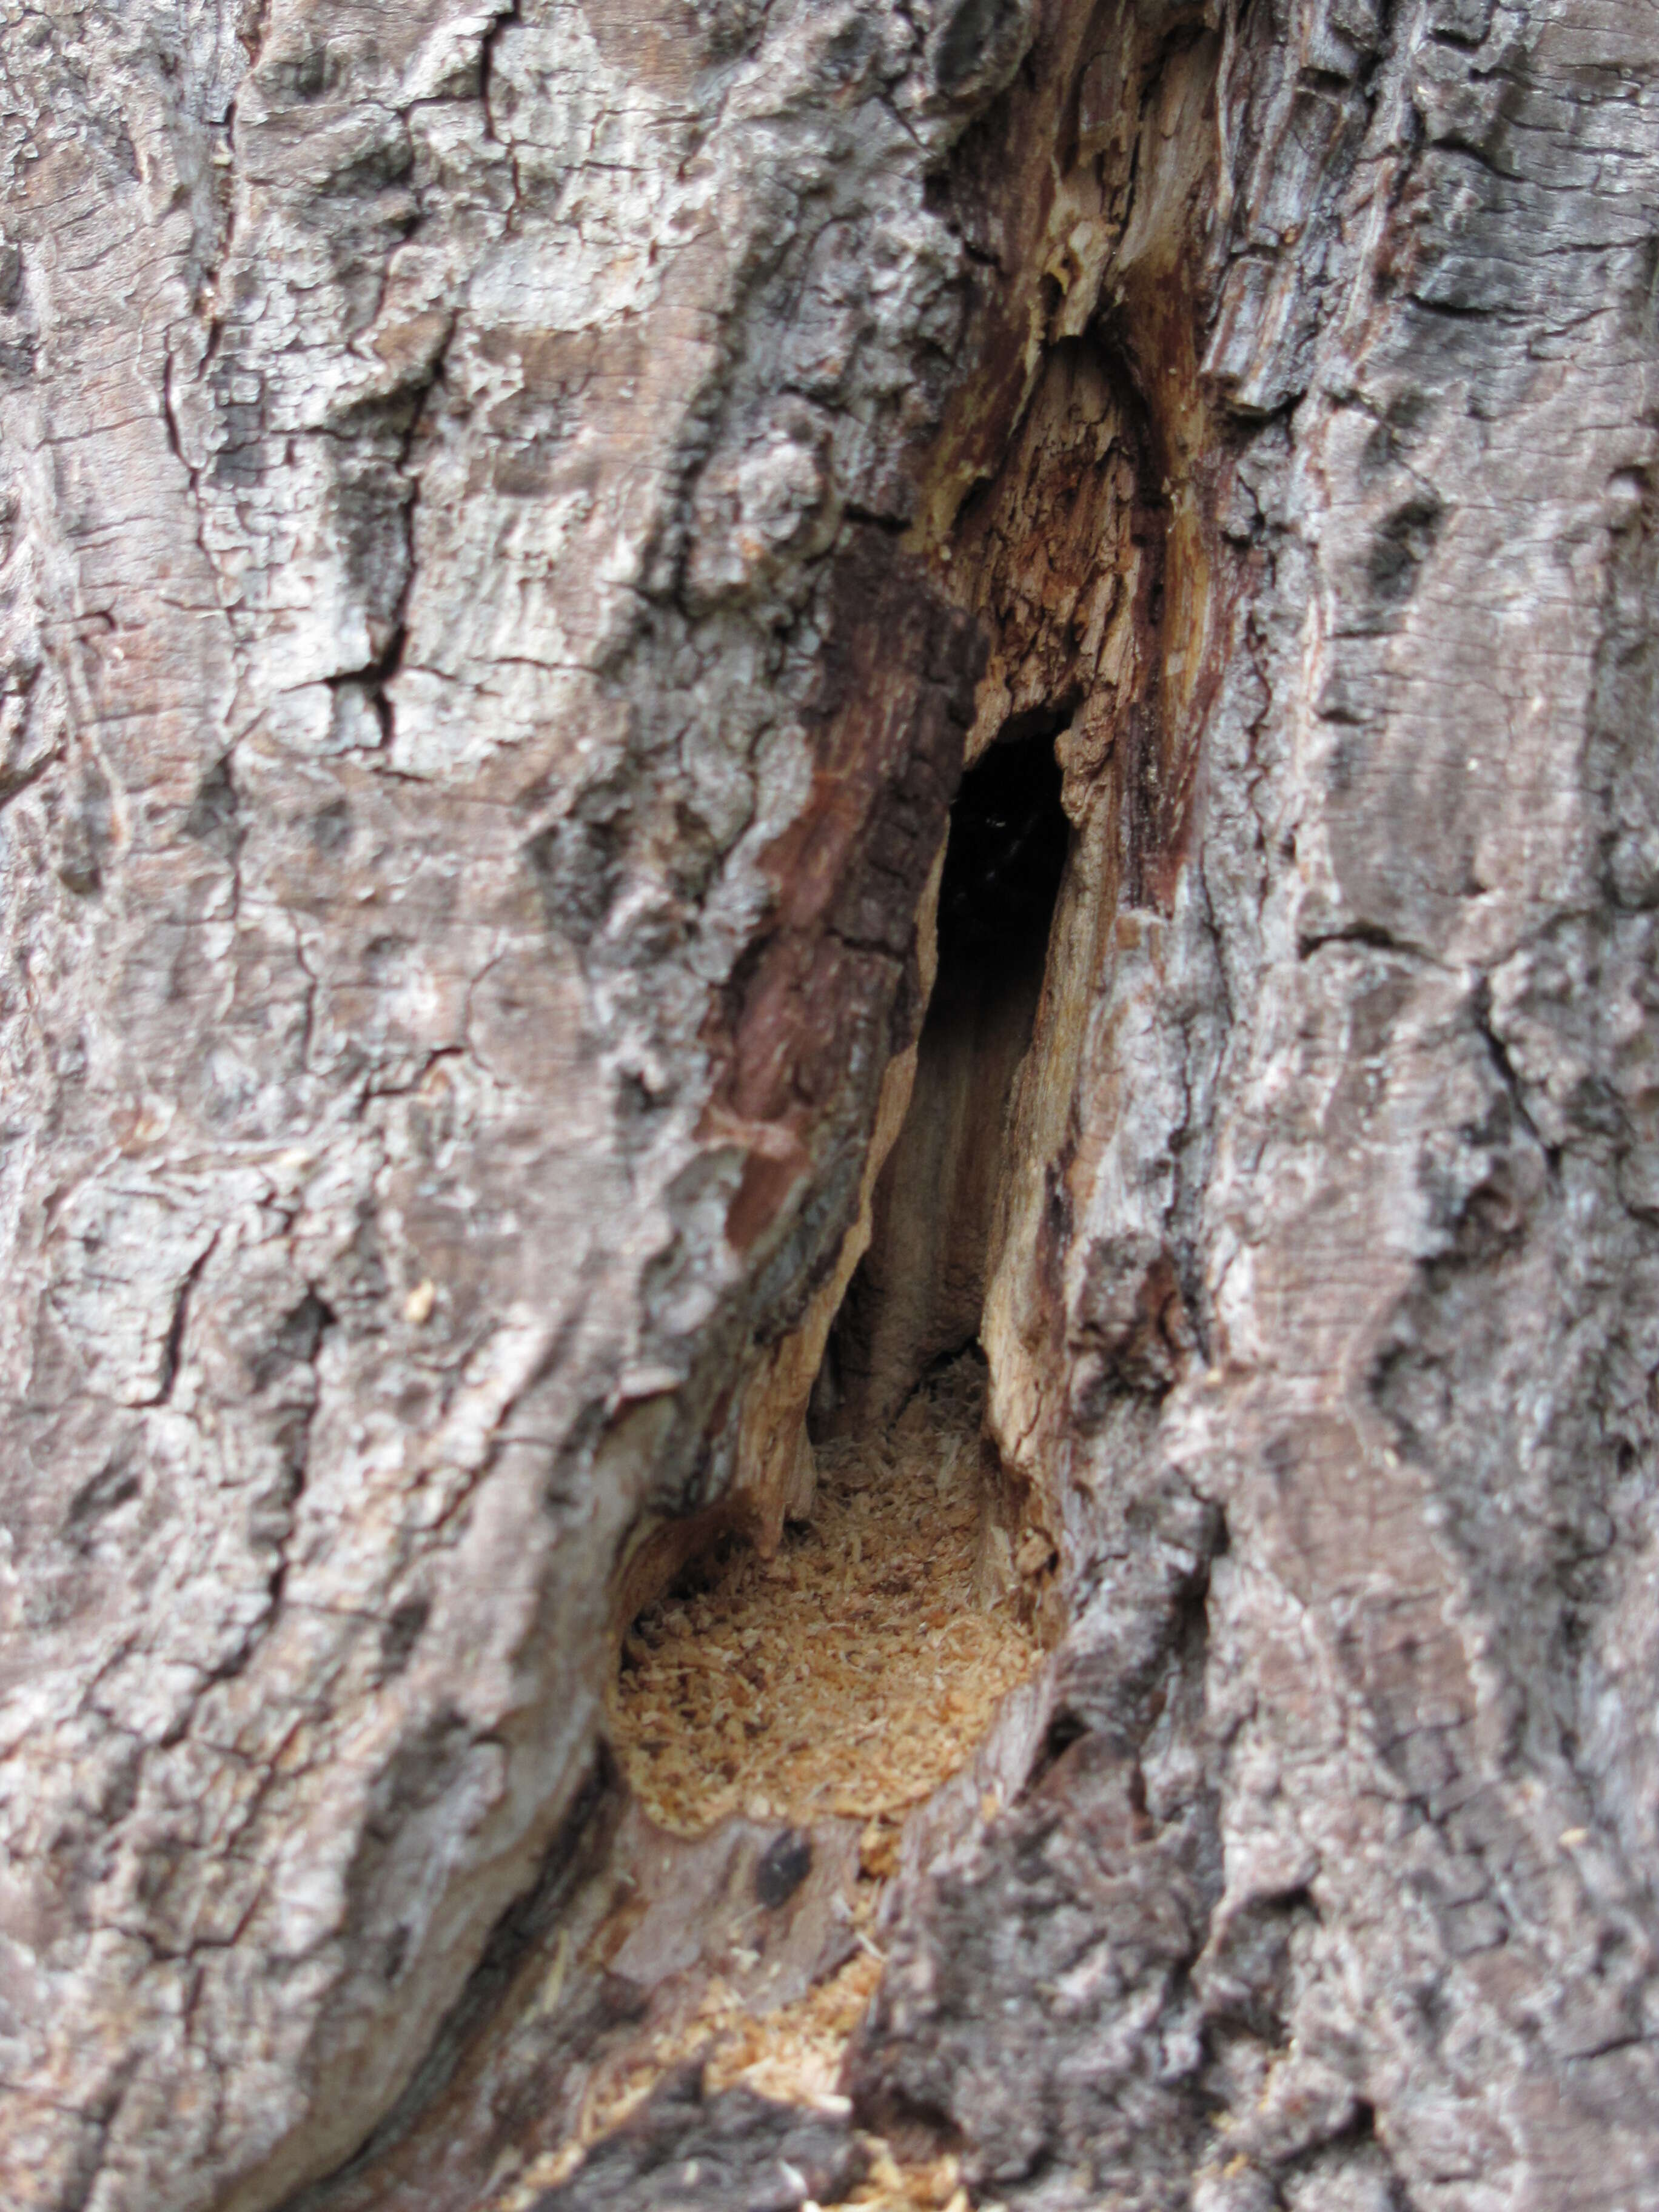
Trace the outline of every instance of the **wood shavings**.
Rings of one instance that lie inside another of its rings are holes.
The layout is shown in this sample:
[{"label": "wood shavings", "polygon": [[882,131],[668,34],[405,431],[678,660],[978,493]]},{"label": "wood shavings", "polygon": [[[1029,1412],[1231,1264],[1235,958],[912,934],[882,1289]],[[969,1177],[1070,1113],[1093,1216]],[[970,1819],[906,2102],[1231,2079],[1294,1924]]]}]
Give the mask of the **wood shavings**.
[{"label": "wood shavings", "polygon": [[973,1594],[979,1522],[975,1451],[959,1405],[947,1396],[931,1423],[821,1449],[817,1514],[811,1526],[789,1528],[775,1561],[737,1547],[711,1568],[707,1586],[649,1607],[630,1632],[610,1705],[613,1738],[629,1781],[653,1820],[677,1835],[698,1835],[738,1810],[805,1825],[828,1814],[883,1824],[871,1837],[871,1874],[890,1870],[899,1818],[966,1763],[1003,1695],[1030,1673],[1039,1654],[1036,1640],[1006,1604],[983,1610]]},{"label": "wood shavings", "polygon": [[707,2078],[710,2090],[740,2085],[786,2102],[819,2103],[835,2097],[842,2054],[879,1981],[882,1967],[875,1954],[861,1953],[797,2003],[760,2019],[744,2017],[716,2046],[709,2060]]},{"label": "wood shavings", "polygon": [[[742,1992],[720,1978],[706,1985],[695,2005],[630,2051],[623,2067],[599,2070],[591,2084],[575,2130],[556,2153],[532,2165],[497,2202],[497,2212],[526,2212],[541,2193],[568,2178],[589,2148],[637,2110],[667,2072],[683,2061],[703,2056],[708,2093],[741,2085],[778,2100],[844,2110],[835,2087],[846,2045],[872,1996],[882,1970],[875,1957],[862,1953],[795,2002],[757,2020],[750,2013]],[[884,2201],[860,2196],[859,2203]]]},{"label": "wood shavings", "polygon": [[960,2161],[953,2153],[925,2161],[900,2161],[878,2139],[869,2139],[874,2156],[866,2178],[845,2201],[850,2206],[871,2208],[871,2212],[969,2212],[969,2199],[959,2183]]}]

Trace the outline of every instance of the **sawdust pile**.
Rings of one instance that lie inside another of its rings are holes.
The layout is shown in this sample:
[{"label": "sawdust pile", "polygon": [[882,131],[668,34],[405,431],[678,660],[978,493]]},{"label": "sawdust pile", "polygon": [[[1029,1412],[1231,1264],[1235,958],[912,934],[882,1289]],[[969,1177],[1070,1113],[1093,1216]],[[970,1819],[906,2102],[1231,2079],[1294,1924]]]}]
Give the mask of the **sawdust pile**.
[{"label": "sawdust pile", "polygon": [[820,1448],[818,1502],[811,1524],[790,1528],[777,1558],[768,1563],[743,1546],[705,1568],[706,1587],[672,1595],[641,1615],[628,1638],[611,1705],[613,1738],[629,1781],[651,1817],[674,1834],[699,1835],[735,1812],[805,1826],[830,1814],[869,1820],[868,1870],[882,1874],[902,1815],[965,1764],[1005,1693],[1029,1674],[1039,1655],[1035,1638],[1006,1602],[987,1609],[975,1601],[980,1376],[975,1363],[963,1359],[918,1396],[895,1431]]},{"label": "sawdust pile", "polygon": [[[929,1379],[892,1431],[819,1447],[817,1503],[811,1524],[791,1526],[774,1561],[731,1543],[640,1616],[627,1636],[609,1707],[613,1744],[634,1792],[653,1821],[680,1838],[701,1837],[735,1813],[805,1830],[830,1817],[864,1822],[856,1893],[848,1902],[857,1952],[794,2003],[760,2013],[717,1974],[689,2014],[668,2022],[595,2088],[558,2172],[633,2109],[673,2062],[701,2054],[711,2090],[739,2084],[784,2100],[836,2106],[842,2057],[880,1978],[882,1955],[873,1936],[884,1878],[894,1869],[904,1816],[968,1762],[1005,1694],[1031,1674],[1042,1654],[1037,1638],[1007,1598],[987,1607],[975,1586],[981,1535],[979,1462],[984,1364],[971,1353]],[[897,2161],[879,2138],[866,2138],[872,2171],[850,2202],[869,2208],[967,2208],[955,2157]]]}]

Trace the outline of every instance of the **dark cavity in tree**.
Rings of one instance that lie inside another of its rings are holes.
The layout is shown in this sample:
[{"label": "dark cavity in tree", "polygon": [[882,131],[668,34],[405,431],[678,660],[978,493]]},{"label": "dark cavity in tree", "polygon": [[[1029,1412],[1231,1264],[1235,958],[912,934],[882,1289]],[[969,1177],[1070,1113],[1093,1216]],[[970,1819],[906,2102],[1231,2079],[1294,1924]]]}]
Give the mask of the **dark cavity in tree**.
[{"label": "dark cavity in tree", "polygon": [[939,970],[934,1004],[949,991],[982,988],[984,969],[1021,969],[1040,986],[1057,895],[1069,849],[1070,827],[1060,805],[1061,775],[1052,742],[1065,726],[1065,716],[1046,712],[1018,719],[966,775],[952,810],[939,916]]},{"label": "dark cavity in tree", "polygon": [[1053,741],[1069,719],[1064,705],[1017,719],[965,776],[952,811],[939,909],[939,969],[920,1045],[915,1088],[905,1124],[877,1187],[871,1244],[838,1316],[814,1406],[813,1431],[820,1439],[884,1426],[893,1419],[933,1364],[978,1338],[1010,1111],[1020,1067],[1030,1045],[1046,970],[1048,943],[1071,842]]}]

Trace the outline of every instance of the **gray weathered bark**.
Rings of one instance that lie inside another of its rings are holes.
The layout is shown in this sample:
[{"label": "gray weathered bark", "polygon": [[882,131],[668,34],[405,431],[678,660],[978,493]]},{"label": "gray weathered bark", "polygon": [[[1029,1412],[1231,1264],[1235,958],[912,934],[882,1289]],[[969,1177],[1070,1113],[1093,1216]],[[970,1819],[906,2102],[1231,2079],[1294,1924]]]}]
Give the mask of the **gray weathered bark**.
[{"label": "gray weathered bark", "polygon": [[[1655,1380],[1659,1374],[1656,386],[1659,20],[1641,0],[1,0],[0,468],[3,503],[5,1645],[0,1682],[0,2170],[8,2203],[64,2212],[257,2212],[342,2166],[428,2060],[488,2014],[489,1943],[551,1942],[570,1865],[607,1847],[595,1764],[618,1573],[647,1530],[722,1500],[766,1537],[799,1477],[799,1419],[912,1079],[945,812],[963,765],[1014,726],[1056,737],[1073,836],[1032,1044],[981,1215],[994,1434],[1059,1559],[1042,1596],[1056,1652],[990,1758],[1012,1775],[1006,1811],[961,1793],[918,1831],[889,1909],[890,1968],[848,2074],[862,2115],[954,2130],[986,2195],[1052,2211],[1107,2202],[1224,2212],[1659,2206]],[[486,2154],[424,2203],[485,2202]]]}]

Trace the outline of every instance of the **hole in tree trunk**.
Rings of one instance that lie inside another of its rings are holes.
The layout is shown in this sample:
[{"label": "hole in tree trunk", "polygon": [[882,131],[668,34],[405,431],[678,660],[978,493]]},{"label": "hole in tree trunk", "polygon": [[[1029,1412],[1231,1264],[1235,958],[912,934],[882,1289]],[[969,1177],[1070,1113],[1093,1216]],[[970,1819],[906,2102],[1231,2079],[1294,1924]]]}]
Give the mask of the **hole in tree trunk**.
[{"label": "hole in tree trunk", "polygon": [[[1005,1695],[1036,1667],[1040,1643],[1006,1571],[1000,1462],[984,1431],[988,1366],[978,1343],[1014,1089],[1039,1013],[1051,925],[1070,842],[1054,746],[1059,714],[1023,718],[967,774],[953,812],[939,899],[939,963],[907,1117],[876,1187],[872,1243],[832,1331],[811,1423],[817,1484],[811,1518],[791,1520],[769,1558],[727,1522],[629,1624],[611,1696],[612,1737],[641,1808],[659,1829],[694,1839],[737,1814],[753,1826],[758,1870],[842,1850],[855,1872],[811,1994],[775,2009],[766,2002],[764,1955],[746,1969],[760,1993],[732,1996],[727,2017],[698,2008],[684,2047],[714,2043],[709,2075],[792,2096],[833,2088],[843,2046],[878,1979],[880,1886],[896,1868],[905,1817],[972,1759]],[[721,1987],[737,1990],[743,1976],[723,1966]]]},{"label": "hole in tree trunk", "polygon": [[953,811],[939,903],[938,974],[921,1041],[910,1110],[876,1189],[871,1243],[836,1323],[811,1411],[815,1442],[878,1430],[896,1417],[933,1363],[974,1343],[979,1335],[1015,1079],[1030,1043],[1043,982],[1050,931],[1070,839],[1053,741],[1068,717],[1060,710],[1021,717],[967,774]]},{"label": "hole in tree trunk", "polygon": [[832,1329],[809,1422],[817,1477],[811,1518],[792,1521],[775,1558],[764,1558],[727,1524],[634,1620],[625,1639],[612,1719],[629,1777],[653,1819],[682,1835],[702,1832],[733,1811],[805,1822],[828,1814],[890,1821],[963,1763],[1003,1691],[1030,1665],[1031,1638],[996,1597],[981,1558],[998,1495],[996,1452],[984,1435],[985,1363],[978,1342],[1014,1090],[1039,1012],[1053,917],[1071,840],[1053,740],[1066,718],[1064,709],[1019,718],[966,774],[952,812],[939,902],[938,965],[907,1115],[875,1188],[871,1243]]}]

